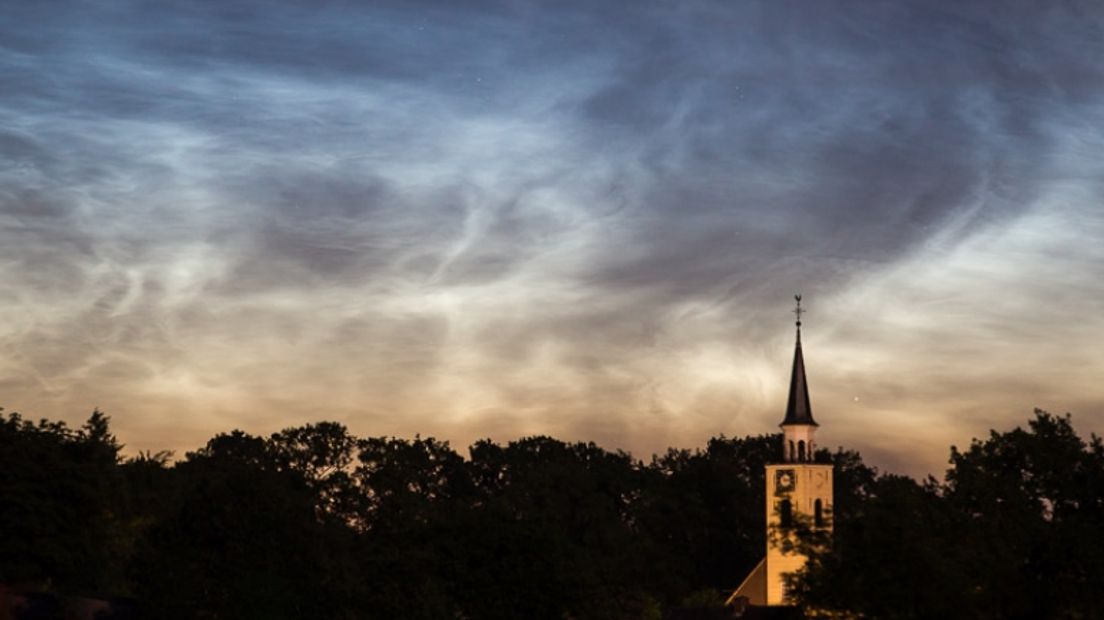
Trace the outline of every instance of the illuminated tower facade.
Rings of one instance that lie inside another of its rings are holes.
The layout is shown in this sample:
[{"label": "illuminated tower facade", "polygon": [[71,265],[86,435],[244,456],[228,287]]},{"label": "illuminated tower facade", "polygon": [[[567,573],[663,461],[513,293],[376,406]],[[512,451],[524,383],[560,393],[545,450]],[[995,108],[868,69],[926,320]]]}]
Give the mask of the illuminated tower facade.
[{"label": "illuminated tower facade", "polygon": [[784,436],[780,462],[766,466],[766,503],[767,549],[765,564],[766,605],[790,605],[784,576],[802,569],[807,558],[792,546],[795,541],[794,525],[801,524],[824,530],[831,529],[831,511],[833,499],[833,465],[813,463],[816,446],[815,434],[818,426],[812,415],[801,344],[801,295],[796,298],[796,343],[786,413],[781,425]]}]

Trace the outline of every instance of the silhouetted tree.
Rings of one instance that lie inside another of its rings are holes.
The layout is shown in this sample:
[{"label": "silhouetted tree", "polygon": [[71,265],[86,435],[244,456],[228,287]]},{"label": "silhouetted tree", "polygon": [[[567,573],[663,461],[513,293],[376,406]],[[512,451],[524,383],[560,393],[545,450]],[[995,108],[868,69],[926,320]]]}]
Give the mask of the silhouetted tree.
[{"label": "silhouetted tree", "polygon": [[[266,438],[237,431],[218,435],[176,464],[168,453],[142,454],[122,461],[106,415],[97,411],[77,430],[48,420],[32,423],[13,413],[0,419],[0,579],[71,594],[134,594],[152,617],[169,618],[556,618],[657,618],[661,612],[716,615],[719,594],[732,589],[765,553],[763,466],[777,457],[779,437],[714,438],[700,451],[671,450],[647,464],[594,445],[533,436],[503,445],[478,441],[466,459],[435,439],[355,438],[340,424],[325,422],[281,430]],[[1095,592],[1104,589],[1104,448],[1098,438],[1081,441],[1066,418],[1038,412],[1027,428],[996,433],[962,451],[953,449],[945,482],[878,474],[851,451],[818,452],[816,459],[835,464],[832,546],[817,546],[817,528],[799,518],[782,534],[811,554],[808,570],[797,577],[794,591],[810,606],[879,618],[1090,618],[1096,613]]]},{"label": "silhouetted tree", "polygon": [[109,418],[97,409],[80,429],[72,430],[63,423],[42,420],[35,424],[14,413],[0,419],[0,531],[4,539],[0,547],[0,580],[11,582],[36,582],[49,587],[82,592],[121,592],[127,589],[125,578],[126,542],[120,518],[125,493],[117,467],[120,446],[108,430]]},{"label": "silhouetted tree", "polygon": [[1026,431],[1020,428],[1004,433],[993,432],[986,441],[975,440],[967,451],[951,450],[951,466],[943,484],[929,478],[923,485],[899,476],[882,476],[873,481],[835,520],[835,544],[829,549],[813,553],[807,570],[798,580],[798,594],[807,604],[880,618],[968,617],[973,618],[1092,618],[1098,614],[1097,592],[1104,588],[1104,455],[1099,437],[1085,443],[1075,433],[1069,420],[1037,410]]},{"label": "silhouetted tree", "polygon": [[[482,497],[470,516],[478,525],[469,540],[475,555],[456,577],[462,585],[464,609],[472,617],[488,618],[533,617],[620,618],[626,608],[643,606],[645,595],[641,587],[646,575],[645,556],[640,551],[645,544],[634,530],[633,509],[639,495],[641,467],[625,453],[604,451],[592,443],[569,444],[545,437],[531,437],[500,446],[483,440],[472,447],[470,466]],[[539,589],[528,586],[540,582]]]},{"label": "silhouetted tree", "polygon": [[780,438],[776,435],[729,439],[724,437],[711,439],[704,451],[671,450],[651,463],[649,482],[639,516],[642,532],[654,545],[654,569],[665,574],[665,584],[657,584],[667,602],[677,602],[701,588],[734,589],[765,553],[763,513],[764,499],[764,466],[776,459],[780,449]]},{"label": "silhouetted tree", "polygon": [[148,531],[135,574],[139,593],[161,618],[271,618],[340,617],[341,591],[333,585],[341,577],[333,572],[343,548],[335,543],[344,525],[318,514],[318,496],[302,471],[287,467],[274,443],[238,431],[216,437],[173,469],[173,481],[164,494],[154,524]]}]

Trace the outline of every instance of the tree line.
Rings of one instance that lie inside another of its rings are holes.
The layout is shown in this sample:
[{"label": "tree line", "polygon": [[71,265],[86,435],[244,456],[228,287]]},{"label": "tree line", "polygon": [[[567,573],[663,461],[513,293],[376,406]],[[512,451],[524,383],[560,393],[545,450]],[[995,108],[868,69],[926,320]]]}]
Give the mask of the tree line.
[{"label": "tree line", "polygon": [[[764,466],[779,455],[780,435],[713,439],[698,450],[670,450],[645,462],[595,445],[534,436],[503,444],[480,440],[463,455],[435,438],[358,438],[337,422],[310,424],[259,437],[239,431],[216,435],[205,446],[174,461],[168,453],[124,457],[106,416],[97,410],[80,428],[9,414],[0,418],[0,583],[78,596],[127,597],[148,617],[175,619],[255,618],[658,619],[678,609],[717,607],[764,555]],[[876,471],[851,450],[818,451],[817,460],[835,464],[834,531],[829,546],[805,545],[812,561],[791,585],[804,607],[873,618],[1097,618],[1097,593],[1104,590],[1104,453],[1100,438],[1080,439],[1066,418],[1037,411],[1026,427],[998,433],[952,453],[946,478],[921,481]]]}]

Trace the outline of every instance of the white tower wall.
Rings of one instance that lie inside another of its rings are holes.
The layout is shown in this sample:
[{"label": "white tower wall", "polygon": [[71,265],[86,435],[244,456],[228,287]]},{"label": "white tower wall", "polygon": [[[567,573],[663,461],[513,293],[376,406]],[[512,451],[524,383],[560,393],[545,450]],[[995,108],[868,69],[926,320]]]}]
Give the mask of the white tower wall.
[{"label": "white tower wall", "polygon": [[[793,522],[800,522],[816,528],[830,531],[833,499],[833,466],[829,464],[795,463],[784,463],[766,466],[766,498],[767,554],[766,560],[767,586],[766,600],[768,605],[782,605],[791,604],[785,588],[785,575],[795,573],[805,565],[807,558],[791,546],[796,539],[793,531],[783,527],[783,502],[789,501]],[[820,517],[818,526],[817,513],[817,501],[820,501]]]}]

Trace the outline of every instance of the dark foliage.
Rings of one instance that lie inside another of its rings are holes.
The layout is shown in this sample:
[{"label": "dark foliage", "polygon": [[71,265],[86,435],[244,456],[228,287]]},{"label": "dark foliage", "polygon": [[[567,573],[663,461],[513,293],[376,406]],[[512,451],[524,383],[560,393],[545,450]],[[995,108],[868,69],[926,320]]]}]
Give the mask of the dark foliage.
[{"label": "dark foliage", "polygon": [[1104,591],[1104,449],[1098,436],[1085,443],[1075,433],[1068,417],[1058,417],[1037,410],[1027,429],[1018,428],[1006,433],[993,432],[986,441],[975,440],[965,452],[953,448],[945,483],[930,479],[921,484],[903,476],[883,475],[854,488],[857,501],[847,506],[841,501],[831,548],[813,551],[808,569],[798,581],[802,597],[811,606],[860,614],[872,618],[1100,618],[1098,593]]},{"label": "dark foliage", "polygon": [[97,410],[80,429],[74,430],[63,424],[42,420],[34,424],[15,413],[0,419],[0,536],[0,580],[48,583],[77,592],[108,590],[126,592],[128,585],[123,575],[129,543],[127,516],[123,514],[124,500],[121,470],[118,466],[119,445],[108,430],[108,419]]},{"label": "dark foliage", "polygon": [[[232,431],[175,463],[166,452],[123,459],[106,417],[97,411],[80,430],[45,421],[32,423],[13,413],[0,420],[0,581],[31,592],[100,597],[133,597],[150,618],[470,618],[653,618],[727,614],[716,606],[765,552],[763,467],[778,453],[778,437],[714,438],[703,451],[671,451],[646,463],[591,445],[533,436],[503,445],[481,440],[465,458],[436,439],[355,438],[340,424],[322,423],[284,430],[266,438]],[[966,617],[1093,618],[1089,593],[1103,589],[1104,449],[1097,438],[1086,444],[1074,434],[1069,420],[1039,412],[1027,430],[1016,429],[952,452],[952,465],[944,483],[877,474],[852,451],[816,455],[835,464],[834,544],[818,551],[796,587],[810,605],[878,618]]]}]

